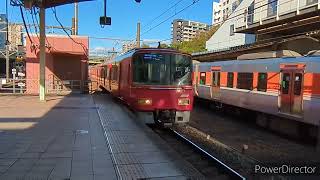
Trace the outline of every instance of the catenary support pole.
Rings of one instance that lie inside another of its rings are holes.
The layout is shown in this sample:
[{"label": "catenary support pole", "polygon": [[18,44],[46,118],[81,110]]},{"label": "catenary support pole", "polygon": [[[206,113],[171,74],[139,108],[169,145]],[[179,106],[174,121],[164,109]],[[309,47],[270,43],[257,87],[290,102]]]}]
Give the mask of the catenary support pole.
[{"label": "catenary support pole", "polygon": [[140,48],[140,22],[138,22],[137,25],[137,33],[136,44],[137,48]]},{"label": "catenary support pole", "polygon": [[40,91],[39,90],[40,101],[45,101],[45,68],[46,64],[45,61],[46,55],[45,38],[46,34],[45,33],[45,8],[41,7],[39,17],[40,15],[40,79],[39,83]]},{"label": "catenary support pole", "polygon": [[9,21],[8,17],[9,19],[8,10],[8,0],[6,0],[6,48],[5,46],[6,50],[6,55],[5,53],[6,59],[6,83],[10,82],[9,81],[10,72],[9,72],[10,67],[9,63],[10,65],[9,49]]},{"label": "catenary support pole", "polygon": [[75,30],[74,33],[75,31],[74,35],[78,35],[78,4],[79,3],[75,2],[75,15],[74,26]]},{"label": "catenary support pole", "polygon": [[[8,84],[10,75],[10,69],[9,71],[10,67],[10,63],[9,50],[9,46],[8,42],[9,42],[7,39],[6,46],[6,54],[5,52],[6,59],[6,81]],[[8,34],[8,31],[7,32]]]}]

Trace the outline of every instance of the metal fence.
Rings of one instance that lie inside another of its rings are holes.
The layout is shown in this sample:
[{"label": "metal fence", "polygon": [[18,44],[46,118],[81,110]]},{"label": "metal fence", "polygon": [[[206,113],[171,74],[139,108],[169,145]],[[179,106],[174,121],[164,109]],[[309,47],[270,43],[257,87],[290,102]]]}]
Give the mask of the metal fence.
[{"label": "metal fence", "polygon": [[[50,80],[46,80],[46,94],[54,94],[61,95],[73,93],[91,93],[95,92],[97,86],[97,82],[96,81],[86,80],[85,81],[79,80],[56,80],[48,79]],[[12,78],[7,81],[4,79],[0,79],[0,94],[39,94],[39,80],[37,79],[12,79]]]}]

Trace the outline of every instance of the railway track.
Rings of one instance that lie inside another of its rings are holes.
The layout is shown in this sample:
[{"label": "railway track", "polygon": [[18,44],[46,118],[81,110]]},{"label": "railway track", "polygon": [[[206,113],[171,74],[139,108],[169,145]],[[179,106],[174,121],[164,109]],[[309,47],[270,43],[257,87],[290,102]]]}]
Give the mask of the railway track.
[{"label": "railway track", "polygon": [[160,128],[152,124],[147,125],[169,144],[171,148],[172,148],[185,160],[191,164],[201,173],[208,179],[227,180],[233,180],[235,179],[243,180],[247,179],[231,168],[216,157],[212,155],[193,142],[183,135],[174,129],[168,129]]}]

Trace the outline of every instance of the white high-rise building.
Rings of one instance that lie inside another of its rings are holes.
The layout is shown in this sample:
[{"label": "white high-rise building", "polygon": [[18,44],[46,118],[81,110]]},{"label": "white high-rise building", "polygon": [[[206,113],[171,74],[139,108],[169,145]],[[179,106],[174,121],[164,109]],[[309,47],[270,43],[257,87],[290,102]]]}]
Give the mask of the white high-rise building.
[{"label": "white high-rise building", "polygon": [[213,8],[212,13],[212,25],[215,25],[220,24],[226,20],[235,10],[239,5],[242,1],[243,0],[220,0],[219,2],[215,2],[214,0],[212,7]]},{"label": "white high-rise building", "polygon": [[185,41],[189,41],[197,36],[197,34],[201,32],[207,31],[211,28],[210,27],[209,25],[204,23],[186,20],[181,19],[177,19],[172,22],[172,29],[173,43],[175,43]]},{"label": "white high-rise building", "polygon": [[223,18],[221,8],[221,3],[215,2],[213,2],[212,9],[213,9],[212,16],[212,25],[216,25],[221,23]]}]

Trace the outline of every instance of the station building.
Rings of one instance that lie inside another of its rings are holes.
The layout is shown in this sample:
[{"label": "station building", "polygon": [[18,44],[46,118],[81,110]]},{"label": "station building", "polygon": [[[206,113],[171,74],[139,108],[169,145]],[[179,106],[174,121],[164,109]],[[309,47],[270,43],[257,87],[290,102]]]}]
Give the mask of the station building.
[{"label": "station building", "polygon": [[[82,36],[72,36],[71,35],[72,39],[67,36],[57,35],[47,35],[46,40],[46,65],[45,72],[47,93],[50,93],[50,91],[60,90],[64,88],[68,89],[72,91],[81,91],[81,89],[84,84],[88,79],[88,53],[89,41],[88,37]],[[26,41],[26,92],[30,94],[39,94],[39,55],[40,57],[39,48],[39,39],[37,35],[31,35],[31,41],[27,36]]]}]

